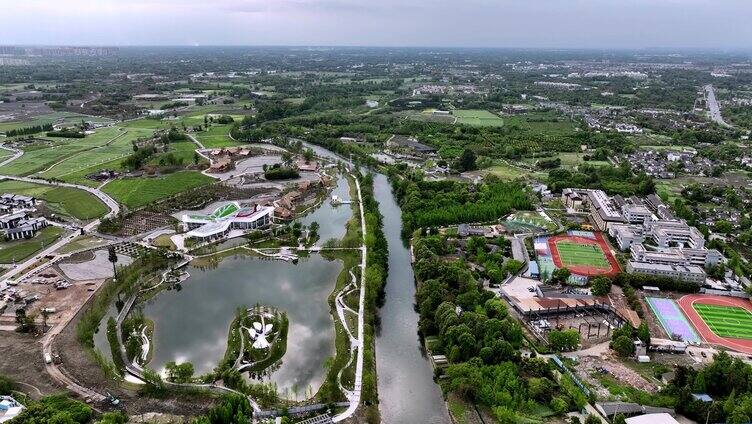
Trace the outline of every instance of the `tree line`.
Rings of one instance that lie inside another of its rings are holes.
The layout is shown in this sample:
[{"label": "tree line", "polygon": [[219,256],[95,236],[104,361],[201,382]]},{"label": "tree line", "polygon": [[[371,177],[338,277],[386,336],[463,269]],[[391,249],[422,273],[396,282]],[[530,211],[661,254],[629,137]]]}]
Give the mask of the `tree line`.
[{"label": "tree line", "polygon": [[7,137],[12,137],[36,134],[42,132],[48,132],[53,130],[53,125],[50,123],[46,124],[40,125],[20,128],[10,130],[5,132]]}]

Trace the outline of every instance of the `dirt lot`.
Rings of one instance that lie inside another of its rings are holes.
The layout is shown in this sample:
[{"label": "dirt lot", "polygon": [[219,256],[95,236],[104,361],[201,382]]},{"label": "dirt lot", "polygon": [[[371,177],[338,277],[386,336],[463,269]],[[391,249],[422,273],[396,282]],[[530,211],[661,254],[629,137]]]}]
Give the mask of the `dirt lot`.
[{"label": "dirt lot", "polygon": [[[552,317],[548,319],[551,324],[554,328],[581,330],[581,348],[586,349],[594,345],[610,340],[611,335],[611,331],[603,322],[607,317],[598,314],[579,317],[574,317],[570,316],[564,317]],[[588,337],[588,324],[590,324],[590,337]],[[600,323],[600,336],[598,335],[599,327]]]},{"label": "dirt lot", "polygon": [[599,397],[607,399],[610,395],[607,389],[601,386],[600,382],[590,374],[605,371],[620,383],[628,385],[647,392],[656,392],[657,386],[647,380],[634,370],[624,365],[617,358],[610,358],[606,359],[599,357],[585,356],[580,358],[579,362],[576,368],[577,375],[586,382],[596,388]]},{"label": "dirt lot", "polygon": [[6,375],[21,383],[22,390],[33,397],[37,397],[61,391],[64,388],[57,386],[45,370],[41,349],[40,338],[32,335],[3,331],[0,336],[0,374]]}]

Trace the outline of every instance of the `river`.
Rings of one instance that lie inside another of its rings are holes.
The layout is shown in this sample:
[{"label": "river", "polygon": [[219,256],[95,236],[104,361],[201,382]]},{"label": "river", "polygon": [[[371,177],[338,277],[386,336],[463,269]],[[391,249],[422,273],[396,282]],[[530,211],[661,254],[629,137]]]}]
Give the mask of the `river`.
[{"label": "river", "polygon": [[[401,211],[391,190],[391,186],[386,176],[375,173],[374,192],[383,220],[389,251],[389,272],[386,286],[385,303],[379,312],[381,327],[376,339],[376,352],[379,404],[382,422],[386,424],[419,423],[451,423],[439,386],[433,381],[433,370],[421,348],[418,332],[418,315],[414,308],[415,285],[409,250],[405,247],[401,238]],[[305,142],[305,146],[313,149],[317,155],[335,160],[348,161],[322,147]]]},{"label": "river", "polygon": [[418,334],[418,315],[414,308],[415,286],[409,251],[404,245],[400,236],[401,230],[401,211],[392,193],[390,184],[384,175],[376,174],[374,181],[374,188],[380,211],[384,218],[384,232],[389,246],[389,272],[386,287],[385,303],[379,313],[381,320],[381,328],[376,339],[376,355],[378,382],[379,406],[383,423],[388,424],[411,423],[449,423],[450,421],[439,386],[433,382],[433,369],[421,349]]}]

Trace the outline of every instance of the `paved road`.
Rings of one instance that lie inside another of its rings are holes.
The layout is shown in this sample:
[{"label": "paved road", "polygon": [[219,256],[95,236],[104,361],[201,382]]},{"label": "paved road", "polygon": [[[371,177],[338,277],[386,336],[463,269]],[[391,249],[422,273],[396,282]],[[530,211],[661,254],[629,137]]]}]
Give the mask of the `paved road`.
[{"label": "paved road", "polygon": [[724,121],[720,110],[720,106],[715,96],[714,87],[709,84],[704,87],[706,101],[708,106],[710,119],[718,124],[726,127],[730,127],[730,125]]},{"label": "paved road", "polygon": [[186,132],[186,135],[197,145],[199,149],[205,149],[204,145],[193,135],[189,133]]}]

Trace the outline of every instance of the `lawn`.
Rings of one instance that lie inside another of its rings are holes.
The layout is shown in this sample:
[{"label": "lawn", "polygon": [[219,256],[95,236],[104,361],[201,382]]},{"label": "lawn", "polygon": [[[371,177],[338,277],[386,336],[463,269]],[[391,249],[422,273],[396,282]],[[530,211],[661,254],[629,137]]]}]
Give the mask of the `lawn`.
[{"label": "lawn", "polygon": [[712,331],[719,337],[726,337],[742,339],[752,339],[752,313],[741,307],[729,306],[723,306],[703,304],[693,304],[692,306]]},{"label": "lawn", "polygon": [[533,165],[540,160],[556,159],[557,158],[561,160],[561,168],[572,169],[582,164],[587,163],[596,166],[600,166],[609,165],[609,162],[605,161],[584,161],[584,153],[566,152],[562,152],[550,157],[540,158],[532,158],[522,159],[527,163]]},{"label": "lawn", "polygon": [[37,252],[48,246],[60,237],[63,232],[61,228],[53,226],[49,226],[39,231],[32,239],[4,242],[0,243],[0,263],[6,264],[21,261],[31,256]]},{"label": "lawn", "polygon": [[69,253],[77,250],[97,247],[107,245],[109,241],[94,236],[88,235],[85,235],[77,237],[70,242],[61,247],[56,253],[61,254]]},{"label": "lawn", "polygon": [[490,173],[504,180],[514,180],[514,179],[530,177],[538,179],[546,179],[547,174],[543,172],[537,172],[515,166],[503,161],[501,161],[488,168],[483,170],[485,172]]},{"label": "lawn", "polygon": [[217,148],[240,145],[242,143],[232,140],[229,136],[229,132],[233,125],[229,124],[227,125],[213,125],[206,131],[195,133],[195,137],[207,148]]},{"label": "lawn", "polygon": [[36,197],[45,201],[48,207],[52,212],[73,217],[80,220],[87,220],[97,218],[104,215],[108,212],[108,208],[95,196],[85,191],[68,187],[55,187],[44,185],[17,181],[7,180],[0,182],[0,193],[10,193],[21,194]]},{"label": "lawn", "polygon": [[572,266],[583,265],[601,268],[609,268],[610,266],[606,257],[600,246],[593,244],[581,244],[565,241],[560,241],[555,244],[558,251],[562,262],[566,266]]},{"label": "lawn", "polygon": [[37,126],[53,123],[65,123],[69,124],[76,123],[80,123],[82,119],[86,121],[105,122],[112,121],[106,118],[101,118],[67,112],[53,112],[53,113],[42,115],[26,120],[4,122],[0,123],[0,132],[5,132],[13,129]]},{"label": "lawn", "polygon": [[510,116],[504,118],[506,126],[515,127],[540,137],[571,135],[575,133],[576,126],[575,122],[561,117],[556,112],[551,111],[547,112],[533,112],[521,115]]},{"label": "lawn", "polygon": [[518,212],[508,218],[508,221],[525,224],[527,225],[536,227],[550,231],[556,230],[557,226],[554,222],[547,220],[537,212],[523,211],[525,212]]},{"label": "lawn", "polygon": [[457,119],[457,123],[475,126],[487,126],[500,127],[504,125],[504,120],[497,115],[485,110],[477,110],[471,109],[467,110],[460,109],[452,111],[452,113]]},{"label": "lawn", "polygon": [[9,164],[0,168],[0,173],[11,175],[27,176],[36,173],[41,177],[49,178],[54,177],[60,178],[69,173],[101,164],[124,156],[132,150],[130,142],[137,137],[150,135],[152,132],[148,130],[127,130],[117,127],[99,129],[97,132],[82,139],[59,139],[54,146],[37,148],[32,150],[26,150],[23,155]]},{"label": "lawn", "polygon": [[115,161],[119,161],[127,157],[133,153],[132,141],[140,137],[147,137],[152,134],[152,130],[148,130],[128,129],[130,130],[118,132],[114,137],[105,140],[112,143],[104,145],[72,155],[65,160],[41,172],[37,172],[35,176],[46,178],[57,178],[66,181],[76,181],[81,171],[87,171],[86,174],[91,173],[104,168],[106,164]]},{"label": "lawn", "polygon": [[124,205],[130,208],[137,208],[174,195],[187,190],[205,185],[215,180],[198,172],[192,171],[181,171],[175,173],[157,177],[143,177],[114,180],[105,185],[102,190]]}]

